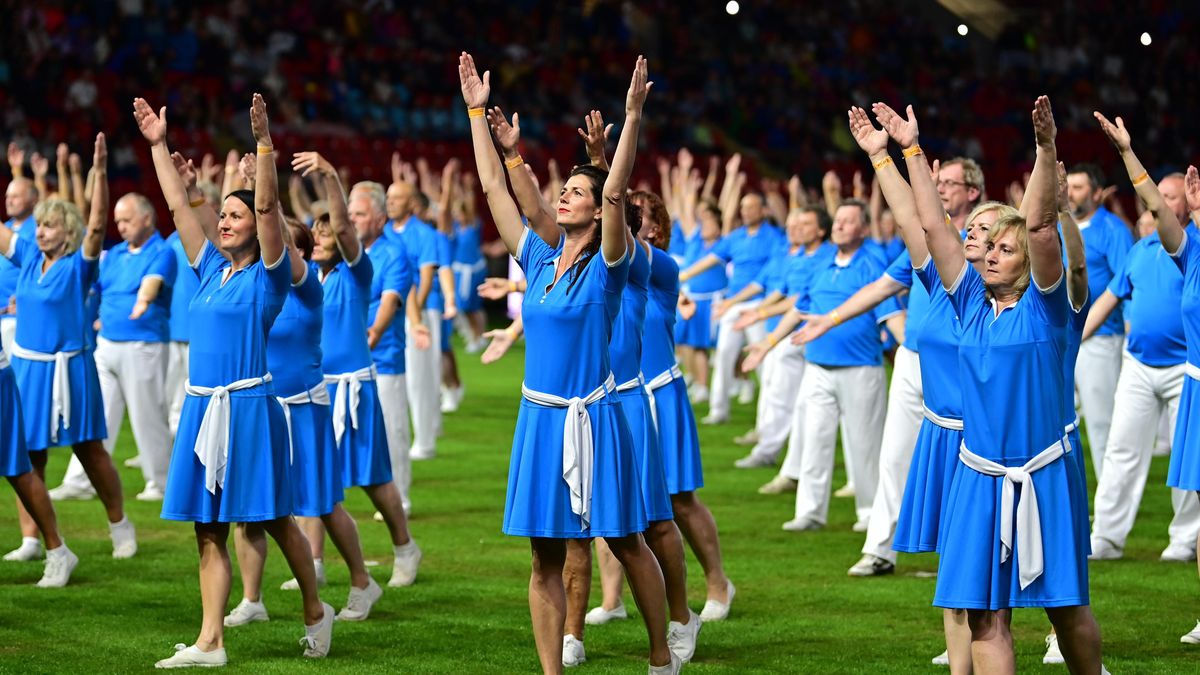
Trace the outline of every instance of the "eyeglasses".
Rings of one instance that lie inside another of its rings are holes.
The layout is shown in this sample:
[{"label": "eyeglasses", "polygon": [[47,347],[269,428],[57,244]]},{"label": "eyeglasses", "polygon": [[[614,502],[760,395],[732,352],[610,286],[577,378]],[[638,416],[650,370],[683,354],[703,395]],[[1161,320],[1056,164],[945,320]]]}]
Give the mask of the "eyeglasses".
[{"label": "eyeglasses", "polygon": [[936,183],[937,188],[950,188],[956,186],[966,187],[970,185],[963,181],[956,181],[945,179],[939,179]]}]

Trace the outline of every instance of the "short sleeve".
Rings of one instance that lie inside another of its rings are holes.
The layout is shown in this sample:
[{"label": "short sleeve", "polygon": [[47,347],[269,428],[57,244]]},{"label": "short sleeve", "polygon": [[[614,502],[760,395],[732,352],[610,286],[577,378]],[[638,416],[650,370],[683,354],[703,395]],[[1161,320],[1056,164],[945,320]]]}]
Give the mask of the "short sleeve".
[{"label": "short sleeve", "polygon": [[905,311],[905,310],[898,297],[894,295],[887,298],[876,306],[874,310],[874,316],[876,323],[881,323],[895,315]]},{"label": "short sleeve", "polygon": [[10,240],[9,250],[3,252],[5,257],[9,259],[15,266],[22,267],[35,258],[38,251],[33,237],[28,237],[21,234],[14,234]]},{"label": "short sleeve", "polygon": [[200,279],[204,279],[220,270],[228,261],[216,248],[212,243],[206,240],[203,244],[196,261],[192,262],[191,265]]},{"label": "short sleeve", "polygon": [[650,279],[650,286],[677,294],[680,287],[678,265],[670,255],[654,247],[651,252]]},{"label": "short sleeve", "polygon": [[313,264],[306,265],[304,275],[298,284],[293,284],[293,293],[304,307],[311,309],[320,308],[323,304],[323,289],[319,280],[319,275]]},{"label": "short sleeve", "polygon": [[98,281],[100,264],[99,258],[88,259],[80,249],[71,254],[67,258],[74,267],[82,285],[85,288],[90,287]]},{"label": "short sleeve", "polygon": [[534,232],[526,226],[518,243],[516,259],[523,272],[530,277],[529,270],[534,266],[542,264],[549,260],[558,252],[558,248],[552,248],[548,245]]},{"label": "short sleeve", "polygon": [[715,256],[727,263],[731,260],[732,254],[732,241],[735,235],[731,235],[721,238],[712,248],[709,253]]},{"label": "short sleeve", "polygon": [[1057,282],[1047,289],[1038,288],[1031,274],[1030,279],[1030,286],[1021,298],[1021,302],[1030,302],[1035,306],[1049,324],[1060,327],[1066,327],[1071,309],[1067,289],[1066,272],[1064,268]]},{"label": "short sleeve", "polygon": [[176,276],[177,266],[176,256],[172,248],[168,245],[160,245],[155,258],[148,270],[146,276],[152,277],[156,276],[162,279],[163,285],[170,288],[173,284]]},{"label": "short sleeve", "polygon": [[292,273],[289,261],[289,252],[285,246],[278,262],[273,267],[268,267],[264,261],[260,259],[257,264],[262,266],[265,272],[265,277],[269,286],[269,290],[281,295],[286,295],[291,286],[291,275]]},{"label": "short sleeve", "polygon": [[905,250],[897,256],[885,270],[885,274],[903,286],[907,287],[911,287],[913,283],[913,267],[910,254]]},{"label": "short sleeve", "polygon": [[1108,285],[1107,290],[1119,299],[1126,300],[1131,299],[1133,289],[1132,284],[1130,279],[1129,268],[1134,258],[1131,254],[1130,256],[1126,258],[1125,263]]},{"label": "short sleeve", "polygon": [[962,271],[951,285],[945,289],[960,321],[963,322],[976,311],[985,304],[986,294],[983,279],[971,264],[964,262]]},{"label": "short sleeve", "polygon": [[1191,225],[1185,228],[1183,238],[1178,249],[1173,253],[1168,251],[1169,256],[1181,272],[1186,276],[1189,265],[1193,267],[1200,263],[1196,258],[1200,256],[1200,248],[1196,244],[1196,239],[1200,232],[1195,226]]},{"label": "short sleeve", "polygon": [[452,261],[452,248],[451,239],[441,232],[435,231],[434,233],[436,256],[436,261],[439,266],[449,266]]},{"label": "short sleeve", "polygon": [[[604,259],[602,251],[595,253],[589,263],[589,267],[594,268],[596,274],[602,275],[604,292],[610,294],[619,294],[623,292],[629,280],[635,257],[628,251],[615,264],[609,265]],[[635,250],[640,249],[639,245]]]},{"label": "short sleeve", "polygon": [[352,264],[347,261],[345,263],[356,285],[361,289],[365,289],[369,292],[373,277],[374,271],[373,263],[370,257],[366,252],[364,247],[360,245],[360,253],[357,260]]},{"label": "short sleeve", "polygon": [[439,265],[439,255],[436,234],[426,226],[414,223],[409,225],[409,227],[422,227],[427,228],[421,233],[420,240],[420,247],[418,251],[418,263],[419,267],[424,267],[428,265]]},{"label": "short sleeve", "polygon": [[936,267],[932,262],[932,257],[929,254],[920,266],[913,265],[913,272],[916,276],[918,280],[924,287],[931,297],[936,293],[943,291],[941,278]]},{"label": "short sleeve", "polygon": [[403,255],[385,257],[381,259],[378,273],[382,279],[381,292],[386,293],[390,292],[398,294],[402,299],[406,297],[412,284],[412,277],[407,260]]}]

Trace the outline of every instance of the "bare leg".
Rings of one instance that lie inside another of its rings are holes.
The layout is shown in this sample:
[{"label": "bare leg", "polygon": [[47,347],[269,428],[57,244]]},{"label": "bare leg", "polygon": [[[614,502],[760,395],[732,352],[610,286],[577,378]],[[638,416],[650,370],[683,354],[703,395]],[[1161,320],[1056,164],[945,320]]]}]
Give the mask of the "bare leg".
[{"label": "bare leg", "polygon": [[967,611],[959,609],[944,609],[943,619],[950,670],[953,675],[969,675],[972,671],[971,638],[971,630],[967,620]]},{"label": "bare leg", "polygon": [[400,495],[393,480],[382,484],[371,486],[364,486],[364,490],[377,510],[381,513],[388,528],[394,546],[402,546],[408,543],[410,539],[406,515],[402,506]]},{"label": "bare leg", "polygon": [[283,554],[300,588],[304,608],[305,624],[309,626],[319,623],[324,618],[324,610],[318,593],[315,570],[309,544],[292,517],[284,517],[261,523],[262,527],[273,538]]},{"label": "bare leg", "polygon": [[728,603],[728,588],[729,580],[724,570],[717,526],[710,510],[696,497],[694,492],[685,492],[671,496],[675,517],[675,522],[696,556],[705,574],[708,598],[724,603]]},{"label": "bare leg", "polygon": [[457,388],[462,384],[458,372],[456,358],[453,350],[442,352],[443,383],[449,388]]},{"label": "bare leg", "polygon": [[264,568],[267,556],[267,547],[265,535],[262,526],[256,522],[246,524],[237,524],[234,530],[235,551],[238,559],[238,565],[243,585],[243,598],[258,603],[261,599],[261,585]]},{"label": "bare leg", "polygon": [[202,651],[208,652],[223,647],[223,619],[230,591],[232,574],[227,545],[229,526],[224,523],[195,523],[195,527],[200,560],[199,572],[202,606],[202,627],[195,644]]},{"label": "bare leg", "polygon": [[1066,607],[1046,608],[1046,612],[1054,626],[1058,639],[1059,645],[1069,670],[1074,675],[1079,674],[1096,675],[1101,672],[1101,638],[1099,628],[1089,605]]},{"label": "bare leg", "polygon": [[323,518],[309,517],[296,517],[297,525],[309,541],[312,557],[316,560],[324,558],[325,530],[323,522]]},{"label": "bare leg", "polygon": [[484,332],[486,332],[486,314],[482,311],[475,311],[467,314],[468,323],[471,329],[472,337],[476,340],[480,339]]},{"label": "bare leg", "polygon": [[348,566],[351,576],[351,583],[354,588],[365,589],[368,585],[368,573],[365,566],[364,558],[355,522],[339,502],[330,514],[322,516],[320,520],[328,531],[333,542]]},{"label": "bare leg", "polygon": [[563,583],[563,573],[566,557],[566,544],[562,539],[531,538],[532,569],[529,587],[529,604],[536,645],[543,673],[558,675],[562,673],[562,655],[563,629],[566,610],[566,600]]},{"label": "bare leg", "polygon": [[602,598],[601,607],[606,610],[611,611],[622,604],[624,573],[623,569],[603,539],[595,540],[596,558],[600,569],[601,577]]},{"label": "bare leg", "polygon": [[700,388],[708,389],[709,385],[709,354],[707,349],[693,349],[694,369],[692,375],[693,379]]},{"label": "bare leg", "polygon": [[101,441],[95,440],[74,444],[73,449],[74,453],[79,459],[91,483],[96,489],[98,495],[105,508],[110,523],[116,523],[124,520],[123,499],[120,480],[111,457],[105,450]]},{"label": "bare leg", "polygon": [[[22,513],[30,517],[30,522],[35,523],[34,534],[25,535],[23,522],[22,527],[23,536],[37,536],[38,530],[43,534],[46,550],[54,550],[62,545],[56,521],[56,514],[44,483],[37,473],[30,471],[18,476],[9,476],[8,480],[18,497],[17,504],[22,507]],[[28,503],[28,512],[24,509]]]},{"label": "bare leg", "polygon": [[664,578],[667,601],[671,620],[686,625],[690,619],[690,611],[687,604],[687,574],[683,542],[678,528],[673,520],[652,521],[645,533],[646,544],[653,553],[658,562]]},{"label": "bare leg", "polygon": [[665,608],[665,587],[661,570],[656,559],[644,542],[640,534],[616,538],[606,538],[609,547],[626,570],[633,596],[646,625],[650,644],[650,666],[661,666],[669,664],[671,656],[666,640],[667,620]]},{"label": "bare leg", "polygon": [[978,610],[967,610],[967,617],[972,639],[971,647],[974,670],[978,675],[1006,675],[1015,673],[1015,658],[1010,628],[1011,610],[1005,609],[996,611]]},{"label": "bare leg", "polygon": [[[19,524],[22,537],[34,538],[38,537],[38,527],[19,495],[16,501]],[[48,458],[47,450],[31,451],[29,455],[34,473],[45,486],[45,469]]]},{"label": "bare leg", "polygon": [[592,560],[591,539],[567,539],[566,544],[565,563],[562,575],[565,589],[565,603],[564,634],[572,635],[580,640],[584,640],[585,620],[592,578]]}]

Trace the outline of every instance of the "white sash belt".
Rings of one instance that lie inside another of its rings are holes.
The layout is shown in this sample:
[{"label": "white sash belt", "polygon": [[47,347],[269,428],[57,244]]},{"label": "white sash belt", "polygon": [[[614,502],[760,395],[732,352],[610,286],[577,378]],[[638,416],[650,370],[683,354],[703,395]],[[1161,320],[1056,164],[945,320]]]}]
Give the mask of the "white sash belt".
[{"label": "white sash belt", "polygon": [[242,379],[227,385],[214,387],[204,387],[192,385],[190,381],[185,381],[185,391],[187,395],[199,397],[209,397],[194,446],[194,451],[205,470],[205,489],[215,495],[217,486],[223,488],[226,472],[230,426],[230,410],[228,398],[230,392],[248,389],[268,383],[272,380],[272,374],[268,373],[261,377]]},{"label": "white sash belt", "polygon": [[1189,362],[1185,362],[1185,373],[1194,379],[1200,380],[1200,366],[1195,365]]},{"label": "white sash belt", "polygon": [[934,412],[926,406],[923,406],[924,418],[936,425],[943,428],[952,430],[961,431],[964,429],[963,421],[959,419],[941,416]]},{"label": "white sash belt", "polygon": [[723,291],[712,291],[714,292],[699,293],[685,292],[686,296],[690,299],[697,302],[706,301],[718,301],[723,295]]},{"label": "white sash belt", "polygon": [[591,417],[587,407],[615,391],[615,381],[611,372],[605,382],[583,398],[575,397],[570,399],[532,390],[522,384],[522,396],[534,404],[550,407],[568,408],[564,424],[562,455],[562,475],[569,488],[572,512],[581,517],[581,530],[590,528],[592,482],[594,453]]},{"label": "white sash belt", "polygon": [[336,384],[333,402],[333,423],[336,441],[340,446],[346,427],[345,422],[348,408],[352,427],[358,429],[358,416],[359,396],[362,382],[375,380],[376,376],[376,367],[372,365],[352,372],[335,375],[325,374],[324,379],[324,384]]},{"label": "white sash belt", "polygon": [[9,367],[10,363],[9,359],[6,353],[0,350],[0,370],[2,370]]},{"label": "white sash belt", "polygon": [[294,435],[292,427],[291,406],[311,403],[321,405],[331,405],[327,385],[322,381],[309,390],[287,397],[276,397],[283,410],[289,435],[289,464],[294,463]]},{"label": "white sash belt", "polygon": [[487,264],[486,259],[482,259],[473,264],[460,262],[452,262],[451,267],[458,277],[457,283],[459,288],[471,288],[474,275],[477,271],[486,270]]},{"label": "white sash belt", "polygon": [[[1077,415],[1072,422],[1064,427],[1064,434],[1069,434],[1077,430],[1081,421]],[[1067,452],[1070,452],[1070,449],[1068,448]]]},{"label": "white sash belt", "polygon": [[620,384],[615,387],[615,391],[619,393],[629,391],[645,386],[645,381],[643,375],[639,372],[638,376]]},{"label": "white sash belt", "polygon": [[51,393],[52,401],[50,420],[50,442],[56,442],[58,437],[58,429],[60,418],[64,429],[70,429],[72,416],[71,403],[71,387],[69,365],[69,360],[82,353],[82,350],[64,351],[52,353],[44,353],[26,349],[13,342],[11,349],[13,355],[26,360],[54,364]]},{"label": "white sash belt", "polygon": [[683,378],[683,373],[678,364],[674,364],[668,369],[659,374],[645,384],[644,388],[648,397],[650,410],[653,422],[657,431],[658,426],[656,404],[654,391],[663,387],[669,384],[676,379]]},{"label": "white sash belt", "polygon": [[1044,566],[1041,526],[1037,498],[1031,474],[1063,456],[1069,447],[1069,440],[1065,436],[1019,467],[1007,467],[970,452],[964,442],[960,447],[959,459],[966,465],[981,474],[1003,478],[1000,520],[1001,562],[1007,561],[1013,549],[1013,508],[1016,484],[1021,483],[1022,493],[1017,508],[1015,530],[1019,551],[1018,555],[1020,587],[1024,589],[1042,574]]}]

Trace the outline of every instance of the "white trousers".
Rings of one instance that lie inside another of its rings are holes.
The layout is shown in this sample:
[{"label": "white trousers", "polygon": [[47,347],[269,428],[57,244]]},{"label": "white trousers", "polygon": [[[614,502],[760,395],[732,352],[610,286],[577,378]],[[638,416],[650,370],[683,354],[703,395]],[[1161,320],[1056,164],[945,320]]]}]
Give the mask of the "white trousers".
[{"label": "white trousers", "polygon": [[189,342],[169,342],[168,347],[168,357],[165,390],[169,405],[168,412],[168,423],[172,440],[176,435],[184,401],[186,399],[185,384],[188,378]]},{"label": "white trousers", "polygon": [[789,437],[794,409],[805,367],[804,346],[791,344],[790,339],[786,339],[768,352],[762,363],[762,374],[757,411],[756,427],[759,439],[751,452],[752,456],[775,462]]},{"label": "white trousers", "polygon": [[406,376],[402,374],[378,374],[375,379],[382,411],[394,482],[401,495],[402,501],[406,512],[410,507],[409,491],[411,484],[411,466],[410,449],[411,441]]},{"label": "white trousers", "polygon": [[423,320],[429,331],[431,343],[429,349],[416,349],[411,333],[407,334],[405,353],[406,363],[406,382],[409,407],[411,411],[413,436],[410,455],[418,457],[432,457],[436,451],[436,441],[441,425],[442,354],[440,344],[442,324],[441,312],[437,310],[423,310]]},{"label": "white trousers", "polygon": [[[1092,537],[1106,540],[1122,549],[1134,524],[1147,479],[1160,415],[1166,409],[1170,419],[1170,431],[1173,435],[1185,371],[1184,364],[1161,368],[1149,367],[1126,353],[1116,389],[1113,420],[1095,495]],[[1200,527],[1200,503],[1193,493],[1172,488],[1171,493],[1174,515],[1168,529],[1171,544],[1194,548]]]},{"label": "white trousers", "polygon": [[12,355],[12,344],[14,343],[16,327],[16,318],[14,317],[0,319],[0,346],[6,354]]},{"label": "white trousers", "polygon": [[809,362],[806,367],[799,395],[805,403],[803,454],[796,500],[795,518],[811,520],[823,524],[827,518],[839,422],[845,453],[853,470],[855,489],[855,508],[858,520],[863,521],[869,518],[878,477],[878,463],[886,406],[886,376],[882,366],[827,368]]},{"label": "white trousers", "polygon": [[867,532],[862,552],[896,563],[896,554],[892,546],[905,486],[918,434],[924,417],[923,390],[918,355],[900,345],[896,353],[888,397],[887,412],[883,427],[878,479]]},{"label": "white trousers", "polygon": [[1076,363],[1075,382],[1082,417],[1086,423],[1086,430],[1094,469],[1098,479],[1101,474],[1105,450],[1113,415],[1114,396],[1121,367],[1124,344],[1124,335],[1097,335],[1082,343]]},{"label": "white trousers", "polygon": [[[103,443],[106,451],[112,455],[127,408],[146,486],[165,489],[171,450],[171,436],[167,421],[168,405],[165,390],[169,346],[164,342],[118,342],[99,337],[94,354],[104,406],[108,436]],[[82,488],[91,484],[79,460],[73,455],[62,483]]]},{"label": "white trousers", "polygon": [[743,310],[758,308],[759,300],[754,300],[733,305],[719,320],[718,337],[712,364],[709,407],[711,415],[715,417],[728,417],[730,409],[730,401],[738,358],[746,344],[764,340],[766,332],[763,322],[758,322],[743,331],[734,330],[733,326]]}]

